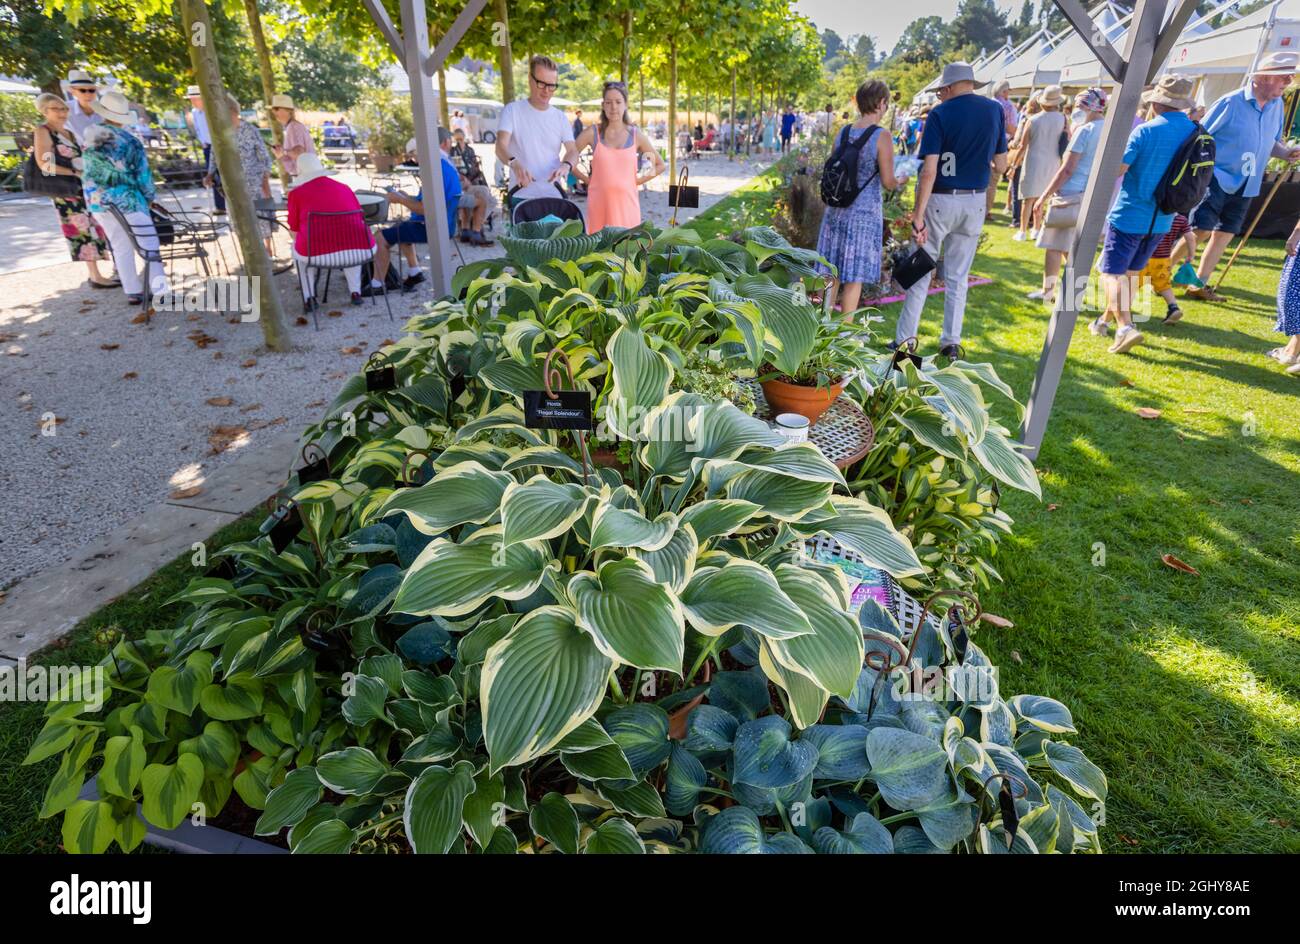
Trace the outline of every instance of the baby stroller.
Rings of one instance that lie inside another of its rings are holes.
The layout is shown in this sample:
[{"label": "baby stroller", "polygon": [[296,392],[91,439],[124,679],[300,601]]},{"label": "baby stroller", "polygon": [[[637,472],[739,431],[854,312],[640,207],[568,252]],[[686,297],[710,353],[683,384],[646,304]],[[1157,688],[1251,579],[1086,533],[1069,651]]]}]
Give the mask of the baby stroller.
[{"label": "baby stroller", "polygon": [[516,224],[539,221],[550,214],[562,220],[577,220],[583,223],[585,229],[585,219],[581,209],[574,203],[561,194],[554,197],[537,197],[524,199],[514,206],[511,216],[511,223]]}]

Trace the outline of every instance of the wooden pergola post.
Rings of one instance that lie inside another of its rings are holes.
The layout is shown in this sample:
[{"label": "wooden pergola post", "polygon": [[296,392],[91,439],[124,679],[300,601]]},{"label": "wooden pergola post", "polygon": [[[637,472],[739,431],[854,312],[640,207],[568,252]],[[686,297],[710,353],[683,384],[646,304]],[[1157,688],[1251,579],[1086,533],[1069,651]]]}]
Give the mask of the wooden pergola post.
[{"label": "wooden pergola post", "polygon": [[1170,0],[1138,0],[1129,25],[1122,57],[1096,26],[1079,0],[1053,0],[1094,53],[1105,70],[1120,86],[1108,112],[1081,206],[1070,254],[1058,284],[1056,305],[1049,324],[1019,437],[1029,458],[1035,459],[1040,449],[1108,211],[1116,177],[1145,85],[1150,82],[1166,59],[1196,8],[1196,0],[1179,0],[1174,15],[1165,23],[1165,16]]}]

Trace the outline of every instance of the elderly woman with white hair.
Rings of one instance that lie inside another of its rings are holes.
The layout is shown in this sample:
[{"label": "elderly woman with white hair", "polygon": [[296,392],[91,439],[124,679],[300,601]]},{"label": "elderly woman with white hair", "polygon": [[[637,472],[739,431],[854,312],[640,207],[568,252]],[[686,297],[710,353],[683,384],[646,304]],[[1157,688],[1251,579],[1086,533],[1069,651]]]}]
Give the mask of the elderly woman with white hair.
[{"label": "elderly woman with white hair", "polygon": [[68,103],[57,95],[42,93],[35,99],[35,108],[42,114],[43,122],[36,126],[34,134],[34,153],[38,169],[45,178],[38,185],[40,192],[50,196],[59,217],[62,233],[68,244],[72,260],[84,262],[87,267],[90,288],[113,288],[121,283],[104,276],[99,269],[99,262],[107,259],[107,236],[88,211],[81,181],[82,149],[75,136],[66,125],[70,111]]},{"label": "elderly woman with white hair", "polygon": [[[91,107],[104,118],[104,124],[92,126],[85,132],[83,154],[83,182],[88,206],[107,234],[121,283],[130,304],[140,304],[143,300],[143,290],[133,241],[146,251],[156,251],[161,247],[150,212],[155,191],[143,144],[123,126],[137,120],[125,96],[116,91],[108,91]],[[161,261],[150,261],[145,276],[152,294],[163,294],[170,291]],[[121,222],[110,209],[117,208]]]},{"label": "elderly woman with white hair", "polygon": [[[241,105],[233,95],[227,94],[227,100],[235,133],[236,146],[250,200],[268,199],[272,196],[269,175],[274,163],[257,126],[241,120]],[[274,250],[272,242],[273,226],[272,222],[258,214],[259,231],[263,238],[268,254],[273,255]],[[217,171],[215,147],[209,158],[207,175],[204,179],[204,187],[212,187],[213,176]]]}]

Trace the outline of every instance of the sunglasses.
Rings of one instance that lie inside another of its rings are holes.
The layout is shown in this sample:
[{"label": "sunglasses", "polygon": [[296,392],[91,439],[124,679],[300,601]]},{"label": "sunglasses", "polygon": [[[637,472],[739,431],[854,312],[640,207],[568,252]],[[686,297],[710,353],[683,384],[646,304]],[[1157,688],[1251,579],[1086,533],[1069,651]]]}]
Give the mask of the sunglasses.
[{"label": "sunglasses", "polygon": [[84,93],[91,94],[95,94],[97,91],[97,89],[91,88],[77,87],[73,87],[72,90],[75,93],[80,94]]},{"label": "sunglasses", "polygon": [[530,78],[541,88],[553,91],[558,88],[558,83],[551,83],[545,82],[539,79],[534,75],[530,73]]}]

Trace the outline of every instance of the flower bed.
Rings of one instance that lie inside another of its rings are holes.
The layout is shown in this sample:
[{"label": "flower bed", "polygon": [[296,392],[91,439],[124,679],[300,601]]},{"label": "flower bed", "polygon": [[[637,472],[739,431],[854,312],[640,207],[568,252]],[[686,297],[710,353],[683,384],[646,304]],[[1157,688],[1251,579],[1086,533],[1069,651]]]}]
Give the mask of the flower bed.
[{"label": "flower bed", "polygon": [[[73,852],[137,847],[147,822],[171,830],[196,810],[216,819],[233,794],[260,814],[253,832],[285,837],[294,852],[791,852],[1080,851],[1098,848],[1091,810],[1105,809],[1106,779],[1066,738],[1075,728],[1066,706],[1042,696],[1004,697],[977,641],[978,607],[966,593],[997,577],[989,561],[1010,520],[997,507],[999,485],[1037,491],[1036,473],[989,414],[983,392],[1012,396],[988,365],[915,361],[874,351],[864,324],[847,325],[806,302],[814,255],[761,228],[706,243],[690,230],[583,233],[568,225],[526,224],[500,240],[508,256],[462,267],[451,298],[434,303],[370,369],[350,379],[304,440],[312,444],[259,539],[222,548],[211,571],[178,595],[178,627],[117,644],[104,664],[112,689],[100,719],[87,703],[55,704],[26,762],[61,757],[40,814],[64,814],[64,845]],[[732,400],[767,366],[793,377],[826,350],[876,432],[873,449],[842,471],[809,443],[790,443]],[[593,433],[540,428],[529,414],[563,387],[592,404]],[[924,601],[922,615],[879,604],[873,586]],[[77,799],[84,779],[97,772],[98,799]]]}]

